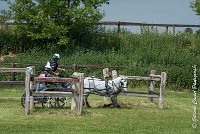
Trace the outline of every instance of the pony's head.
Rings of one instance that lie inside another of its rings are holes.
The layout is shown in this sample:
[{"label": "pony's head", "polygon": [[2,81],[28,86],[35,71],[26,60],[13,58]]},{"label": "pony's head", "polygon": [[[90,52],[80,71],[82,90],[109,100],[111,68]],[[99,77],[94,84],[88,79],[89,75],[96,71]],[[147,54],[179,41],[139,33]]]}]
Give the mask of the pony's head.
[{"label": "pony's head", "polygon": [[123,91],[127,91],[128,89],[127,85],[128,87],[127,77],[126,77],[122,75],[120,75],[121,79],[120,83],[121,83],[122,92]]}]

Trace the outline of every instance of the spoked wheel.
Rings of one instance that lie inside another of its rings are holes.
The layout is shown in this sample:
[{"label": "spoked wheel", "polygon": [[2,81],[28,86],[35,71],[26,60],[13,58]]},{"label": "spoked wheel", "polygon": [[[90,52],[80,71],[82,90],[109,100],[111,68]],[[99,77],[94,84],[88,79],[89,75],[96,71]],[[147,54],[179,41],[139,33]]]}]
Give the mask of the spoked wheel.
[{"label": "spoked wheel", "polygon": [[45,107],[50,108],[57,108],[55,107],[61,108],[66,106],[67,105],[67,101],[68,99],[64,97],[44,97],[43,100],[42,105],[45,109]]},{"label": "spoked wheel", "polygon": [[[34,96],[34,106],[36,104],[40,104],[41,102],[41,105],[43,101],[43,97],[39,96]],[[24,92],[21,98],[21,105],[25,108],[26,94],[26,92]]]},{"label": "spoked wheel", "polygon": [[26,97],[26,93],[23,93],[22,97],[21,98],[21,104],[25,109],[25,103]]}]

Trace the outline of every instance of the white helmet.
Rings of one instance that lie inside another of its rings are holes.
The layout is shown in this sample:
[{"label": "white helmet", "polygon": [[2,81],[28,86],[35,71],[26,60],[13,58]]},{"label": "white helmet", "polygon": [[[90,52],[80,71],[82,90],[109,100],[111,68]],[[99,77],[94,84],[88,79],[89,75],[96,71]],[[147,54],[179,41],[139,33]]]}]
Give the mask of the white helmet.
[{"label": "white helmet", "polygon": [[50,62],[47,62],[46,66],[45,67],[45,68],[50,69],[52,69],[51,65],[50,67]]},{"label": "white helmet", "polygon": [[53,55],[54,60],[55,59],[60,59],[60,55],[56,53]]}]

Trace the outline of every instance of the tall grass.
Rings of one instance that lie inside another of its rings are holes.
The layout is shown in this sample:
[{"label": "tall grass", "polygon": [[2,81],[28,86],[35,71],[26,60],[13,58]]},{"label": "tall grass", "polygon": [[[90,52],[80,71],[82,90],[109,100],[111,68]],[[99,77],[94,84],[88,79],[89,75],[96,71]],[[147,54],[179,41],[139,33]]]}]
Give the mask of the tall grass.
[{"label": "tall grass", "polygon": [[[46,64],[52,54],[56,52],[61,54],[61,64],[93,64],[97,65],[120,66],[124,66],[128,67],[124,70],[119,70],[119,74],[130,75],[136,75],[147,76],[152,69],[156,70],[158,75],[162,72],[167,72],[168,77],[167,81],[169,85],[173,85],[177,88],[187,88],[191,87],[192,83],[193,75],[192,65],[197,64],[195,65],[200,66],[200,40],[199,36],[194,35],[185,33],[180,33],[175,35],[164,33],[159,34],[154,32],[145,32],[141,34],[136,34],[125,31],[120,32],[122,33],[117,33],[117,31],[106,31],[102,29],[96,29],[96,30],[88,32],[85,36],[77,38],[72,44],[60,51],[58,49],[54,49],[54,44],[51,49],[43,49],[39,48],[31,49],[12,58],[5,58],[5,61],[9,62],[34,63],[42,63]],[[97,75],[98,77],[102,77],[102,70],[96,70],[89,68],[80,70],[88,75]],[[197,71],[198,78],[199,76],[199,68]]]}]

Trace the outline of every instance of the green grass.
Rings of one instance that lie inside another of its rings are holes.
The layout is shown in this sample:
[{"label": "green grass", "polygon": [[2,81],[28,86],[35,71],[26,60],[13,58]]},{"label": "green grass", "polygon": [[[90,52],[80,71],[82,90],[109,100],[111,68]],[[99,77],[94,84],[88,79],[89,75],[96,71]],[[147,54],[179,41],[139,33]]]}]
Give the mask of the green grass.
[{"label": "green grass", "polygon": [[[167,91],[165,95],[165,108],[162,110],[158,108],[158,99],[155,99],[154,103],[150,103],[147,98],[120,96],[119,95],[118,100],[122,108],[102,108],[103,100],[101,96],[92,95],[89,97],[89,101],[92,107],[93,108],[88,108],[84,107],[84,111],[83,116],[76,116],[76,112],[71,111],[69,107],[61,109],[50,109],[46,108],[44,109],[40,106],[36,106],[33,113],[27,117],[24,113],[24,109],[20,103],[20,98],[23,92],[23,88],[17,87],[0,87],[0,134],[15,133],[54,133],[58,134],[63,133],[75,134],[73,133],[82,134],[91,133],[100,134],[104,133],[109,134],[116,134],[120,133],[127,134],[140,133],[144,134],[148,133],[175,134],[192,134],[200,132],[200,125],[198,122],[198,129],[192,129],[193,99],[193,92],[183,92]],[[141,89],[140,88],[134,89],[138,91]],[[198,92],[197,96],[200,94]]]}]

